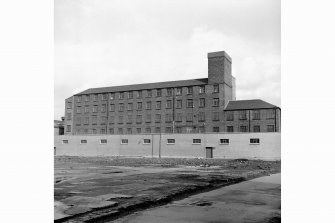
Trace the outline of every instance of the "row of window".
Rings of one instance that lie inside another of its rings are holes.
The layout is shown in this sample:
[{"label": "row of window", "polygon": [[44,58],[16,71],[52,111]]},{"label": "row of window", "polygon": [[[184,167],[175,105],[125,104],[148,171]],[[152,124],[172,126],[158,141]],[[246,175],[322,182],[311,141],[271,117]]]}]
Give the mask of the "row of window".
[{"label": "row of window", "polygon": [[[250,115],[251,115],[253,120],[260,120],[261,118],[261,110],[252,110]],[[273,109],[269,109],[267,110],[266,111],[266,119],[274,119],[275,117],[275,110]],[[245,110],[241,110],[243,111],[238,111],[238,119],[241,120],[247,120],[247,111]],[[234,111],[227,111],[225,112],[226,116],[226,120],[229,121],[234,121]]]},{"label": "row of window", "polygon": [[[129,99],[138,98],[142,98],[143,96],[143,92],[147,92],[146,93],[145,97],[150,98],[153,96],[153,91],[155,92],[154,96],[159,97],[163,96],[162,95],[162,89],[154,89],[156,90],[135,91],[123,92],[111,93],[99,94],[102,101],[108,100],[108,96],[112,101],[116,98],[116,94],[117,94],[119,99],[125,99],[126,97]],[[87,102],[91,100],[96,101],[99,99],[98,94],[94,94],[92,95],[80,95],[76,97],[77,102],[87,101],[85,102]],[[166,96],[181,95],[183,94],[183,89],[184,88],[181,87],[177,88],[170,88],[166,89]],[[194,86],[189,86],[191,87],[186,87],[186,94],[191,95],[192,95],[194,91]],[[200,94],[204,94],[205,92],[205,86],[199,86],[198,93]],[[219,93],[219,85],[213,85],[213,93]]]},{"label": "row of window", "polygon": [[[117,134],[134,134],[132,133],[141,134],[142,132],[142,128],[135,128],[136,132],[133,132],[133,128],[117,128]],[[185,128],[185,132],[190,133],[203,133],[205,132],[205,128],[204,126],[200,126],[196,128],[188,127],[183,127]],[[275,126],[273,125],[267,125],[267,132],[275,132]],[[80,129],[76,132],[79,134],[89,134],[89,130],[87,129]],[[252,129],[252,132],[260,132],[260,125],[254,125]],[[173,126],[169,126],[165,128],[165,133],[173,133]],[[247,128],[247,126],[239,126],[239,132],[249,132]],[[226,132],[234,132],[234,126],[227,126]],[[182,127],[178,126],[176,127],[175,128],[175,133],[182,133]],[[217,126],[213,127],[212,132],[220,132],[220,127]],[[150,127],[146,127],[145,129],[145,133],[152,133],[152,128]],[[161,127],[155,127],[154,130],[155,133],[160,133],[161,131]],[[99,132],[101,134],[106,134],[106,128],[101,128]],[[109,134],[115,134],[115,129],[113,128],[109,128]],[[98,130],[96,129],[92,129],[92,134],[98,134]],[[71,125],[68,125],[66,130],[69,132],[71,131]]]},{"label": "row of window", "polygon": [[[106,112],[107,110],[107,105],[105,104],[100,106],[96,105],[95,105],[90,108],[90,106],[77,106],[76,108],[76,112],[77,114],[84,113],[89,113],[91,109],[93,113],[97,113],[100,109],[100,112]],[[134,103],[130,103],[126,104],[122,103],[118,103],[118,110],[119,112],[128,111],[133,111],[134,109]],[[194,108],[194,106],[193,99],[187,99],[186,102],[186,108]],[[182,109],[183,107],[183,100],[176,100],[175,107],[177,109]],[[220,103],[219,98],[214,98],[212,101],[212,106],[215,107],[219,107]],[[166,105],[164,109],[172,109],[173,107],[173,101],[171,100],[167,100]],[[162,102],[160,101],[156,101],[155,104],[155,109],[157,110],[161,110],[162,108]],[[152,103],[153,102],[149,101],[145,103],[145,109],[147,110],[151,110],[152,108]],[[200,98],[199,101],[199,108],[205,107],[205,98]],[[136,110],[143,110],[143,102],[137,102],[136,105]],[[109,107],[109,111],[111,112],[115,112],[116,108],[116,104],[110,104]]]},{"label": "row of window", "polygon": [[[115,122],[115,116],[100,116],[99,121],[100,125],[106,125],[106,124],[108,120],[110,125],[117,123],[120,124],[128,123],[127,124],[137,123],[139,124],[143,122],[143,116],[139,114],[140,115],[133,116],[135,115],[127,115],[125,116],[121,115],[117,116],[117,122]],[[166,123],[170,123],[174,121],[177,122],[183,122],[184,119],[187,122],[193,122],[195,117],[196,119],[197,117],[198,122],[204,122],[206,121],[205,112],[200,112],[196,115],[192,113],[188,113],[184,116],[183,113],[178,113],[175,115],[175,119],[173,121],[173,114],[165,114],[165,121]],[[76,125],[89,125],[90,123],[90,118],[91,120],[91,124],[93,125],[97,125],[98,123],[98,116],[92,116],[91,118],[89,117],[76,117],[75,122]],[[212,121],[220,121],[219,112],[212,112]],[[154,118],[154,122],[159,123],[161,123],[162,119],[162,118],[161,114],[155,114]],[[151,114],[147,114],[146,113],[144,122],[149,123],[153,122],[152,121],[152,116]],[[71,117],[71,114],[68,115]]]},{"label": "row of window", "polygon": [[[230,141],[229,139],[225,138],[223,139],[219,139],[219,144],[228,145],[229,145]],[[258,138],[250,138],[250,144],[260,144],[260,139]],[[196,145],[200,145],[202,143],[201,139],[192,139],[192,144]],[[176,140],[174,139],[167,139],[166,142],[166,144],[171,145],[175,144]],[[120,145],[127,145],[128,143],[128,139],[121,139]],[[151,144],[151,139],[143,139],[143,144]],[[100,139],[100,144],[107,144],[107,139]],[[86,139],[82,139],[80,143],[83,144],[87,144],[87,140]],[[69,142],[69,140],[62,140],[63,145],[64,144],[68,144]]]}]

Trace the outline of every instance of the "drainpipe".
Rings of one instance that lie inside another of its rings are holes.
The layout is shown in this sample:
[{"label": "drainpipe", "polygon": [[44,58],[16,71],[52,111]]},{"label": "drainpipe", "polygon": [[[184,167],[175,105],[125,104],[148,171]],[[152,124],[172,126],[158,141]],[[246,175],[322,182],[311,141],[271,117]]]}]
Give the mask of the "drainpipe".
[{"label": "drainpipe", "polygon": [[249,133],[250,131],[250,109],[249,111]]},{"label": "drainpipe", "polygon": [[276,123],[277,116],[276,111],[277,109],[275,107],[275,130],[274,128],[275,132],[277,132],[277,128]]}]

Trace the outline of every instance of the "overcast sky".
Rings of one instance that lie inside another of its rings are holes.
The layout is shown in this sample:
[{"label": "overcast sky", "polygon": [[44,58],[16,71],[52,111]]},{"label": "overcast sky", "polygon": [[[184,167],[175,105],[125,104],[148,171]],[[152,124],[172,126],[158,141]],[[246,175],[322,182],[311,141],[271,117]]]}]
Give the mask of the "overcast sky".
[{"label": "overcast sky", "polygon": [[232,58],[232,72],[236,79],[237,99],[250,99],[259,98],[280,106],[281,84],[280,65],[280,0],[154,0],[54,0],[55,72],[55,120],[64,115],[64,100],[72,95],[88,88],[189,79],[202,78],[207,78],[207,53],[225,50]]}]

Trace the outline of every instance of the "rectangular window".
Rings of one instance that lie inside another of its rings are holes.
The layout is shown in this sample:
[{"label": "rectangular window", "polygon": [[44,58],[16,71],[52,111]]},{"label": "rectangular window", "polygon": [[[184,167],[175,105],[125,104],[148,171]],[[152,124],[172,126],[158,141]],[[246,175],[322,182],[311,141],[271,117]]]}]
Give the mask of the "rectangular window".
[{"label": "rectangular window", "polygon": [[175,144],[175,139],[167,139],[167,144],[170,145]]},{"label": "rectangular window", "polygon": [[147,110],[151,110],[152,104],[149,100],[147,103],[146,101],[146,108]]},{"label": "rectangular window", "polygon": [[142,123],[142,115],[137,115],[136,118],[136,123],[140,123],[138,124]]},{"label": "rectangular window", "polygon": [[188,122],[192,122],[193,120],[193,113],[188,113],[186,117],[186,121]]},{"label": "rectangular window", "polygon": [[114,116],[110,116],[109,119],[109,124],[114,124],[115,119]]},{"label": "rectangular window", "polygon": [[106,105],[104,105],[106,104],[102,105],[101,110],[101,112],[106,112]]},{"label": "rectangular window", "polygon": [[275,110],[273,109],[271,109],[267,111],[267,119],[275,119]]},{"label": "rectangular window", "polygon": [[97,107],[96,105],[92,107],[92,112],[94,113],[98,112],[98,105]]},{"label": "rectangular window", "polygon": [[157,89],[156,92],[156,97],[161,97],[162,93],[162,90],[161,89]]},{"label": "rectangular window", "polygon": [[143,139],[143,144],[151,144],[151,139]]},{"label": "rectangular window", "polygon": [[179,95],[177,96],[182,95],[182,88],[177,88],[176,91],[176,95]]},{"label": "rectangular window", "polygon": [[107,144],[107,139],[100,139],[100,144]]},{"label": "rectangular window", "polygon": [[85,106],[85,113],[89,113],[89,106]]},{"label": "rectangular window", "polygon": [[118,124],[123,124],[123,116],[119,116],[118,119]]},{"label": "rectangular window", "polygon": [[119,105],[119,112],[123,112],[124,110],[124,105],[125,104],[121,103]]},{"label": "rectangular window", "polygon": [[178,127],[180,126],[176,127],[176,133],[182,133],[182,127]]},{"label": "rectangular window", "polygon": [[97,130],[96,129],[92,129],[92,134],[97,134]]},{"label": "rectangular window", "polygon": [[131,91],[129,92],[128,93],[128,99],[132,99],[133,97],[133,92]]},{"label": "rectangular window", "polygon": [[199,126],[199,133],[205,133],[205,127],[203,126]]},{"label": "rectangular window", "polygon": [[127,134],[132,134],[132,128],[127,128]]},{"label": "rectangular window", "polygon": [[89,102],[90,99],[89,95],[85,95],[85,101],[88,102]]},{"label": "rectangular window", "polygon": [[187,108],[193,108],[193,100],[191,99],[187,99]]},{"label": "rectangular window", "polygon": [[239,119],[242,120],[246,120],[247,119],[247,115],[245,110],[241,111],[239,111]]},{"label": "rectangular window", "polygon": [[201,144],[201,139],[193,139],[193,144]]},{"label": "rectangular window", "polygon": [[107,129],[104,128],[100,129],[100,134],[106,134],[106,130]]},{"label": "rectangular window", "polygon": [[79,125],[81,125],[81,117],[77,117],[76,119],[76,123],[77,127]]},{"label": "rectangular window", "polygon": [[199,122],[204,122],[205,120],[205,112],[199,112],[198,119]]},{"label": "rectangular window", "polygon": [[145,130],[146,133],[151,133],[151,128],[150,127],[146,127]]},{"label": "rectangular window", "polygon": [[128,108],[127,109],[128,111],[132,111],[133,109],[133,103],[128,103]]},{"label": "rectangular window", "polygon": [[156,114],[155,117],[155,121],[156,123],[160,123],[161,121],[161,114]]},{"label": "rectangular window", "polygon": [[136,128],[136,130],[137,134],[141,134],[141,128]]},{"label": "rectangular window", "polygon": [[199,107],[205,107],[205,98],[200,98],[199,101]]},{"label": "rectangular window", "polygon": [[115,98],[115,93],[111,93],[110,96],[110,100],[114,100]]},{"label": "rectangular window", "polygon": [[146,114],[146,122],[149,123],[151,122],[151,114]]},{"label": "rectangular window", "polygon": [[250,138],[250,144],[259,144],[260,143],[260,139],[258,138]]},{"label": "rectangular window", "polygon": [[84,129],[84,133],[87,134],[88,134],[88,129]]},{"label": "rectangular window", "polygon": [[229,121],[233,121],[234,119],[234,113],[231,111],[230,111],[226,113],[226,120]]},{"label": "rectangular window", "polygon": [[114,128],[109,128],[109,134],[114,134]]},{"label": "rectangular window", "polygon": [[81,140],[80,143],[83,144],[87,144],[87,140]]},{"label": "rectangular window", "polygon": [[62,144],[68,144],[68,140],[62,140]]},{"label": "rectangular window", "polygon": [[166,103],[166,107],[167,109],[171,109],[172,107],[172,100],[167,100]]},{"label": "rectangular window", "polygon": [[92,95],[93,99],[93,101],[97,101],[98,100],[98,96],[99,95],[96,94]]},{"label": "rectangular window", "polygon": [[79,105],[76,109],[76,113],[79,113],[77,114],[81,113],[81,107]]},{"label": "rectangular window", "polygon": [[165,122],[168,123],[172,122],[172,114],[166,114]]},{"label": "rectangular window", "polygon": [[187,87],[187,94],[189,95],[193,94],[193,87]]},{"label": "rectangular window", "polygon": [[205,92],[205,86],[200,86],[199,89],[199,94],[204,94]]},{"label": "rectangular window", "polygon": [[119,95],[119,99],[124,99],[124,92],[120,92]]},{"label": "rectangular window", "polygon": [[108,95],[106,94],[102,94],[102,101],[108,100],[107,99]]},{"label": "rectangular window", "polygon": [[72,109],[72,102],[67,102],[67,109]]},{"label": "rectangular window", "polygon": [[115,110],[115,104],[110,104],[110,112],[114,112]]},{"label": "rectangular window", "polygon": [[133,116],[132,115],[128,115],[127,118],[127,123],[130,124],[133,122]]},{"label": "rectangular window", "polygon": [[66,118],[67,116],[67,120],[71,120],[72,116],[71,118],[72,114],[73,113],[67,113]]},{"label": "rectangular window", "polygon": [[156,104],[156,109],[159,110],[161,109],[161,101],[157,101]]},{"label": "rectangular window", "polygon": [[166,127],[165,132],[168,133],[172,133],[172,127]]},{"label": "rectangular window", "polygon": [[260,126],[259,125],[255,125],[254,127],[253,125],[253,132],[260,132]]},{"label": "rectangular window", "polygon": [[182,122],[182,113],[177,113],[176,116],[176,122]]},{"label": "rectangular window", "polygon": [[167,96],[172,96],[173,89],[172,88],[168,88],[167,91]]},{"label": "rectangular window", "polygon": [[160,133],[161,132],[161,128],[159,127],[155,127],[155,131],[156,133]]},{"label": "rectangular window", "polygon": [[253,120],[260,120],[260,110],[254,110],[253,113]]},{"label": "rectangular window", "polygon": [[213,93],[219,93],[219,85],[213,85]]},{"label": "rectangular window", "polygon": [[220,120],[219,117],[219,112],[213,112],[212,116],[212,120],[215,121],[219,121]]},{"label": "rectangular window", "polygon": [[71,125],[67,125],[66,128],[66,132],[71,132]]},{"label": "rectangular window", "polygon": [[97,123],[97,116],[92,116],[92,125],[96,125]]},{"label": "rectangular window", "polygon": [[152,96],[152,90],[147,90],[147,97],[151,98]]},{"label": "rectangular window", "polygon": [[142,110],[142,102],[137,102],[137,110]]},{"label": "rectangular window", "polygon": [[121,139],[121,144],[123,145],[128,144],[128,139]]},{"label": "rectangular window", "polygon": [[219,127],[213,127],[213,132],[218,133],[219,131]]},{"label": "rectangular window", "polygon": [[234,132],[234,130],[233,126],[227,126],[227,132]]},{"label": "rectangular window", "polygon": [[213,101],[213,107],[219,107],[219,98],[214,98]]},{"label": "rectangular window", "polygon": [[267,125],[267,132],[274,132],[274,125]]},{"label": "rectangular window", "polygon": [[182,100],[177,100],[176,103],[176,108],[181,109],[182,107]]},{"label": "rectangular window", "polygon": [[142,91],[137,91],[137,98],[142,98]]},{"label": "rectangular window", "polygon": [[81,102],[82,98],[81,96],[77,96],[77,102]]},{"label": "rectangular window", "polygon": [[123,128],[118,128],[118,134],[123,134]]},{"label": "rectangular window", "polygon": [[240,132],[247,132],[247,126],[240,126]]},{"label": "rectangular window", "polygon": [[229,139],[220,139],[220,144],[227,144],[225,145],[229,144]]},{"label": "rectangular window", "polygon": [[89,123],[89,117],[85,117],[84,120],[84,125],[88,125]]}]

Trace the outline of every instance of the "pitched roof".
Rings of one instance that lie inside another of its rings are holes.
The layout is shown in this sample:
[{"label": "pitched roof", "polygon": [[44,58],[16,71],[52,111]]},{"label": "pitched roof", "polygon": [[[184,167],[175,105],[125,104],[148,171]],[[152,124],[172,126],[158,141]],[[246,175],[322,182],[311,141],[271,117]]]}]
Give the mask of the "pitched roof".
[{"label": "pitched roof", "polygon": [[239,110],[256,109],[262,109],[275,108],[279,108],[279,107],[264,101],[259,99],[254,99],[250,100],[241,100],[229,101],[224,110]]},{"label": "pitched roof", "polygon": [[192,86],[208,84],[208,78],[200,78],[202,79],[181,80],[177,81],[159,82],[154,83],[138,84],[131,85],[115,86],[110,87],[92,88],[86,90],[76,94],[74,95],[90,94],[105,93],[112,92],[133,91],[137,90],[154,89],[177,87]]}]

